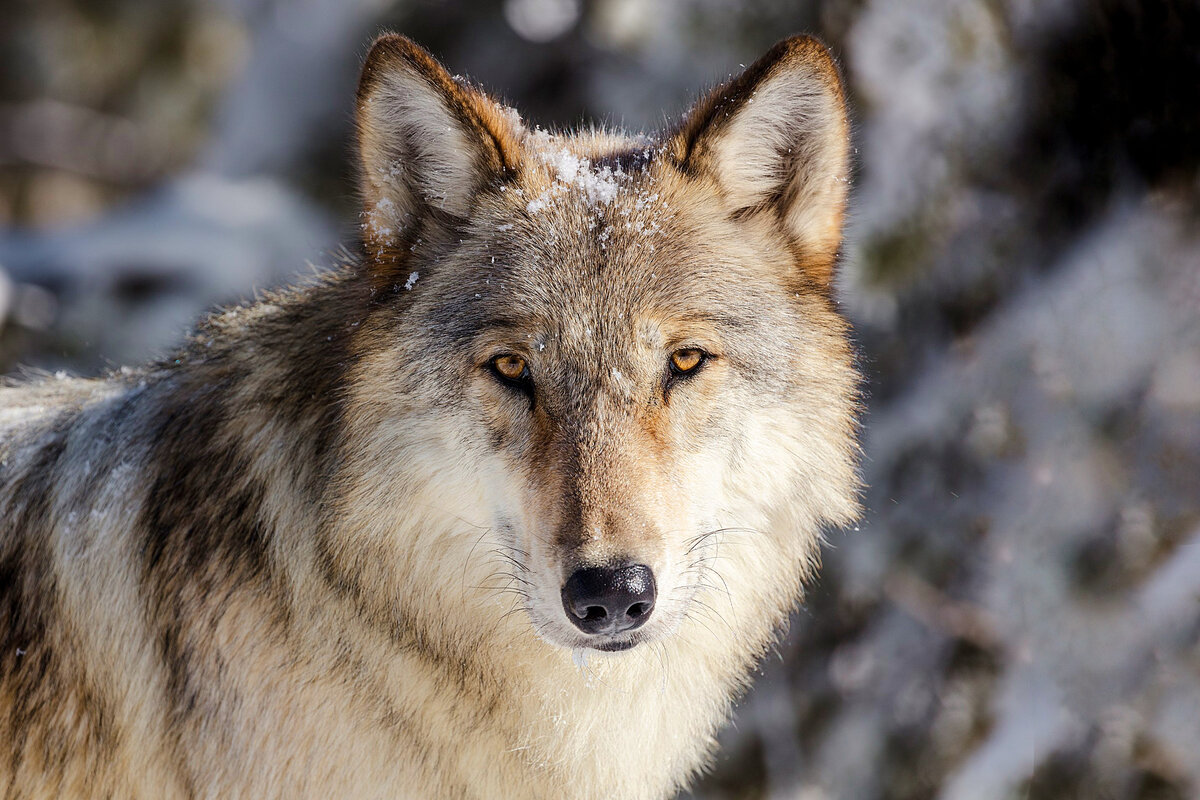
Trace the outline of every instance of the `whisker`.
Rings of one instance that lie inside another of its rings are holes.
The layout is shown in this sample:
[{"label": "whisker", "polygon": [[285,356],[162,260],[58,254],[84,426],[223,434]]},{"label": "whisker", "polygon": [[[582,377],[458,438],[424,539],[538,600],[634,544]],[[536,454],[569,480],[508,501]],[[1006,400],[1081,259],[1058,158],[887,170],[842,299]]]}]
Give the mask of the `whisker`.
[{"label": "whisker", "polygon": [[514,603],[514,606],[499,617],[497,621],[502,621],[506,619],[510,616],[516,613],[527,610],[525,606],[518,603]]},{"label": "whisker", "polygon": [[465,587],[465,580],[467,572],[472,562],[472,557],[476,548],[488,534],[492,530],[486,527],[471,547],[464,561],[461,579],[461,584]]},{"label": "whisker", "polygon": [[684,615],[684,620],[692,620],[703,627],[713,638],[718,638],[716,634],[713,630],[707,623],[706,617],[699,614],[694,614],[695,608],[690,607]]},{"label": "whisker", "polygon": [[504,577],[531,587],[535,585],[534,583],[513,573],[503,570],[497,570],[484,578],[484,582],[495,577]]},{"label": "whisker", "polygon": [[724,624],[731,634],[735,634],[735,631],[721,613],[701,600],[693,597],[691,602],[695,605],[708,611],[716,616],[717,620]]}]

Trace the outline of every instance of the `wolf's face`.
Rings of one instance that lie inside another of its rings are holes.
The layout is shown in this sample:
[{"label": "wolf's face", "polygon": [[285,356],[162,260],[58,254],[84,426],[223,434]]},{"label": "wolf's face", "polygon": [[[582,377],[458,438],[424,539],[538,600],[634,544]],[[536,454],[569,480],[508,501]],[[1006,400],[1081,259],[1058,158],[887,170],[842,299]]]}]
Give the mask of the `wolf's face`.
[{"label": "wolf's face", "polygon": [[[683,125],[659,139],[636,140],[596,133],[562,137],[525,129],[514,113],[458,81],[407,40],[386,36],[371,51],[358,97],[367,208],[364,232],[377,299],[357,393],[374,445],[375,492],[389,452],[404,460],[393,475],[420,474],[448,510],[460,507],[504,560],[503,572],[543,639],[565,647],[617,651],[669,635],[680,625],[703,588],[729,589],[716,556],[722,536],[765,537],[768,526],[812,528],[853,514],[854,378],[843,323],[828,298],[846,188],[846,123],[836,72],[823,48],[810,40],[790,40],[698,105]],[[815,541],[765,545],[762,557],[812,558]]]}]

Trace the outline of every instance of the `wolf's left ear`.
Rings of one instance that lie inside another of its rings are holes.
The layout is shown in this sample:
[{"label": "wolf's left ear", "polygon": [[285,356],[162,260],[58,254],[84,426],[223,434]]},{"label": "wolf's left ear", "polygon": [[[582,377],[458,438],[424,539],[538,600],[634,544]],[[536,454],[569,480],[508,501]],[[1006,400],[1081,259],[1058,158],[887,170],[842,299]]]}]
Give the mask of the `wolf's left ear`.
[{"label": "wolf's left ear", "polygon": [[848,186],[849,156],[849,129],[843,89],[836,65],[826,47],[815,38],[800,36],[781,41],[740,75],[698,102],[669,141],[669,153],[685,171],[713,179],[735,218],[772,212],[793,244],[808,276],[824,287],[830,284],[840,240]]},{"label": "wolf's left ear", "polygon": [[466,217],[478,190],[515,169],[522,128],[516,114],[461,79],[453,78],[433,56],[404,36],[386,33],[373,43],[359,81],[356,112],[366,219],[365,238],[369,249],[378,253],[395,244],[400,231],[428,213],[440,213],[460,218]]}]

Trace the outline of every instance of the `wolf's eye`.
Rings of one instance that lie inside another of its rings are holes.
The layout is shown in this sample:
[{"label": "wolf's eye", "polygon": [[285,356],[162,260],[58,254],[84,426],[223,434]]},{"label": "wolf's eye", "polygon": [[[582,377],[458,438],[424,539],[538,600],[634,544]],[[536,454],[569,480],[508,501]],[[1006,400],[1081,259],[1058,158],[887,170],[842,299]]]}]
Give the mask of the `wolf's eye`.
[{"label": "wolf's eye", "polygon": [[533,395],[533,380],[529,373],[529,365],[521,356],[508,354],[509,355],[499,355],[487,362],[487,366],[501,383],[506,384],[527,393],[531,399]]},{"label": "wolf's eye", "polygon": [[676,351],[670,355],[670,365],[672,373],[677,376],[687,375],[696,371],[706,360],[706,355],[702,350],[695,348],[685,348]]},{"label": "wolf's eye", "polygon": [[529,370],[521,356],[515,355],[499,355],[492,359],[492,368],[500,378],[507,380],[521,380]]}]

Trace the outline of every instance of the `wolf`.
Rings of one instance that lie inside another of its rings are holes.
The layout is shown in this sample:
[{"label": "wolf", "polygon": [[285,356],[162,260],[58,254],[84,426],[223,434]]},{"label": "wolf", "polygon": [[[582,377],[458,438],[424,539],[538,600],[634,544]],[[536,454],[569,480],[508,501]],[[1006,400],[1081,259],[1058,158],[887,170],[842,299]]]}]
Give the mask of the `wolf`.
[{"label": "wolf", "polygon": [[858,516],[858,382],[851,339],[833,292],[848,185],[848,122],[840,75],[827,49],[813,38],[791,37],[699,100],[679,123],[652,136],[540,130],[399,34],[375,40],[362,71],[356,106],[363,206],[361,255],[309,283],[209,316],[170,359],[96,379],[59,378],[13,384],[0,391],[0,791],[7,798],[79,797],[666,798],[690,782],[713,756],[716,733],[816,567],[822,531]]}]

